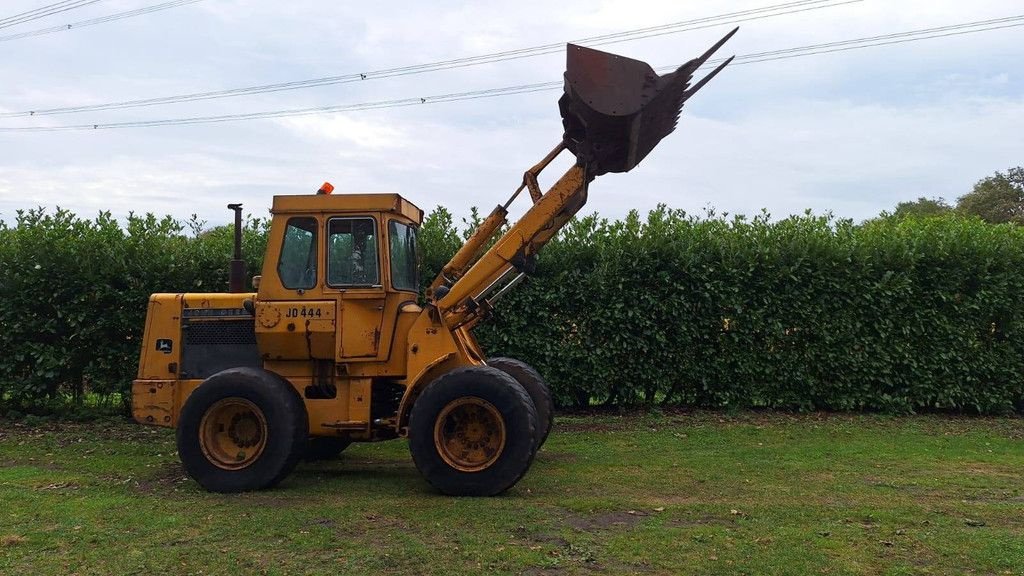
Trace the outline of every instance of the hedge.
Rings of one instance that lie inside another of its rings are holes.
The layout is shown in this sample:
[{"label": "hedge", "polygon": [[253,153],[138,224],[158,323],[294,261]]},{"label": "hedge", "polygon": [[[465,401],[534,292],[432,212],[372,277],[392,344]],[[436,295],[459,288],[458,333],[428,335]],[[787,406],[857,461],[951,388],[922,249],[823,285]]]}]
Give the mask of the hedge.
[{"label": "hedge", "polygon": [[[25,410],[51,399],[66,396],[80,400],[84,392],[127,398],[136,367],[149,294],[161,291],[220,291],[227,287],[227,259],[231,259],[233,232],[229,226],[204,231],[196,219],[184,224],[171,218],[131,215],[122,226],[108,212],[91,219],[82,219],[63,209],[51,214],[39,209],[19,212],[12,228],[0,223],[0,398],[7,404]],[[246,224],[244,250],[261,258],[265,245],[266,221],[249,220]],[[249,273],[258,274],[257,258],[250,261]]]},{"label": "hedge", "polygon": [[[549,378],[559,407],[615,406],[756,407],[902,412],[941,409],[995,414],[1024,408],[1024,228],[959,217],[880,219],[863,224],[808,214],[784,219],[694,216],[660,206],[643,218],[635,211],[619,222],[592,215],[575,220],[541,254],[535,275],[501,301],[497,318],[476,331],[490,354],[520,357]],[[24,409],[48,398],[125,394],[134,374],[148,294],[157,291],[223,290],[231,251],[231,227],[203,231],[201,223],[133,216],[121,225],[107,213],[90,220],[65,212],[22,211],[10,226],[0,224],[0,394],[6,404]],[[423,283],[427,284],[465,237],[446,210],[438,208],[427,217],[421,235]],[[244,231],[250,274],[256,274],[265,244],[266,220],[249,220]]]},{"label": "hedge", "polygon": [[523,356],[552,380],[560,405],[651,405],[897,411],[948,409],[994,413],[1021,407],[1024,396],[1024,230],[964,219],[886,220],[862,225],[807,215],[773,222],[765,215],[749,220],[700,219],[661,207],[642,221],[635,212],[619,223],[588,217],[572,224],[560,242],[543,254],[536,279],[507,303],[504,323],[483,331],[482,339],[503,353]]}]

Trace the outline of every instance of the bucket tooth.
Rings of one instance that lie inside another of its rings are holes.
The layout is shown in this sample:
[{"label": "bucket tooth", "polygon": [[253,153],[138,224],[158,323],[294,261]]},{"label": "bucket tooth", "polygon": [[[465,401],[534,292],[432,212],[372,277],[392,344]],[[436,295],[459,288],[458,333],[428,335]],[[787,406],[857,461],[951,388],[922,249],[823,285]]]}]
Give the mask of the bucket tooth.
[{"label": "bucket tooth", "polygon": [[687,64],[694,64],[693,69],[694,71],[708,61],[712,55],[713,55],[729,40],[738,32],[739,27],[736,27],[728,33],[701,56]]},{"label": "bucket tooth", "polygon": [[694,72],[737,32],[738,28],[731,31],[703,54],[681,66],[674,72],[660,76],[645,62],[571,44],[567,45],[567,60],[564,94],[558,102],[565,130],[564,140],[566,145],[577,157],[578,162],[586,166],[588,177],[592,178],[610,172],[627,172],[636,166],[661,140],[675,129],[683,104],[727,65],[732,59],[727,60],[691,88],[690,84]]},{"label": "bucket tooth", "polygon": [[697,92],[735,59],[734,55],[723,62],[712,71],[685,92],[687,99]]}]

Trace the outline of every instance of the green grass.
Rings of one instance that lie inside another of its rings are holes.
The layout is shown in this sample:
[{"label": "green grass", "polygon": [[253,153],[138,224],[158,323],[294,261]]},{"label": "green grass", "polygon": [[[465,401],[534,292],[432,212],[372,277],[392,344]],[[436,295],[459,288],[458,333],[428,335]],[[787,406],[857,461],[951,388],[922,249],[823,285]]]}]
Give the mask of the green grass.
[{"label": "green grass", "polygon": [[912,417],[701,413],[636,416],[563,417],[524,480],[501,498],[456,499],[438,495],[418,476],[403,441],[353,446],[338,461],[302,465],[278,489],[234,496],[207,494],[182,475],[170,431],[117,422],[30,427],[0,420],[0,574],[558,574],[1024,574],[1024,420],[1010,418]]}]

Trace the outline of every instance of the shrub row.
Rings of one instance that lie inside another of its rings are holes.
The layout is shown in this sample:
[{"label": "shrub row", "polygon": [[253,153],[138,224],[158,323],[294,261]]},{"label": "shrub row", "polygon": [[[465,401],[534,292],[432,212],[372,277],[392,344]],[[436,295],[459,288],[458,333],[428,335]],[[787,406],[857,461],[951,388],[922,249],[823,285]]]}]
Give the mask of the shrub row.
[{"label": "shrub row", "polygon": [[1000,412],[1020,407],[1024,398],[1024,229],[959,218],[884,220],[861,225],[808,215],[772,222],[765,214],[753,219],[694,218],[662,207],[642,220],[635,212],[619,223],[587,217],[572,224],[560,240],[542,255],[536,278],[507,303],[504,322],[481,332],[492,348],[528,359],[551,379],[560,405],[582,406],[595,402],[612,405],[651,405],[902,411],[940,409]]},{"label": "shrub row", "polygon": [[[588,216],[574,221],[542,252],[535,274],[499,304],[499,317],[476,331],[490,354],[516,356],[534,365],[550,380],[559,406],[681,406],[904,411],[945,409],[995,413],[1024,408],[1024,229],[953,216],[927,219],[882,219],[860,225],[811,214],[774,221],[764,214],[754,218],[697,217],[662,207],[642,218],[635,211],[619,222]],[[124,393],[134,373],[148,294],[158,291],[223,290],[231,251],[231,227],[203,231],[200,223],[132,216],[121,226],[106,213],[88,221],[64,211],[52,213],[24,211],[11,226],[0,225],[0,391],[6,402],[22,408],[55,396]],[[424,284],[428,283],[465,237],[446,210],[430,213],[421,232]],[[249,220],[244,231],[250,274],[257,274],[266,238],[266,221]]]},{"label": "shrub row", "polygon": [[[39,209],[19,212],[12,226],[0,225],[0,398],[21,410],[52,403],[52,399],[70,396],[79,400],[86,391],[104,396],[127,392],[136,369],[149,294],[162,291],[219,291],[227,288],[226,258],[231,258],[233,231],[229,226],[203,231],[201,222],[193,220],[184,224],[173,219],[131,215],[122,226],[108,212],[86,220],[62,209],[52,214]],[[245,226],[245,249],[261,258],[265,245],[265,221],[249,220]],[[258,273],[257,259],[251,259],[250,273]]]}]

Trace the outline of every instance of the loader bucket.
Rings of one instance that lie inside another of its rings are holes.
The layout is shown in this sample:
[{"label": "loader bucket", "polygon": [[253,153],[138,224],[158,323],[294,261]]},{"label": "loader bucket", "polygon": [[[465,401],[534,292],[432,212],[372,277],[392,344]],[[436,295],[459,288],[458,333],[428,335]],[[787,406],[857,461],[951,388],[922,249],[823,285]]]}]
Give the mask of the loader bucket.
[{"label": "loader bucket", "polygon": [[676,71],[660,76],[645,62],[568,43],[564,94],[559,101],[567,146],[587,169],[588,178],[592,178],[610,172],[627,172],[636,166],[661,140],[675,129],[683,104],[732,60],[728,59],[695,85],[689,86],[693,75],[739,28],[733,30],[702,55],[679,67]]}]

